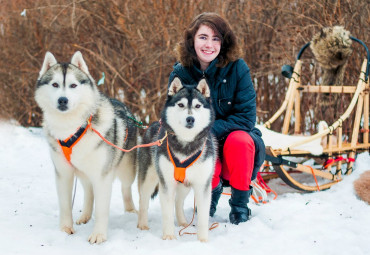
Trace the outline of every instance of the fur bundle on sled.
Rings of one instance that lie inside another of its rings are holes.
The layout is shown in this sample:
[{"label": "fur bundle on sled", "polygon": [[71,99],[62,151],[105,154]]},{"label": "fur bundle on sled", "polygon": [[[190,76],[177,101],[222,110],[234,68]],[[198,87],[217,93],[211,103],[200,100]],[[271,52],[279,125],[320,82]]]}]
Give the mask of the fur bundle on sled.
[{"label": "fur bundle on sled", "polygon": [[[310,43],[310,47],[313,53],[315,58],[322,70],[322,85],[343,85],[344,75],[348,60],[353,51],[351,47],[352,45],[352,40],[350,37],[350,32],[346,30],[341,26],[335,26],[333,27],[324,27],[321,31],[314,35]],[[324,119],[328,122],[331,123],[337,119],[338,115],[337,109],[341,103],[341,99],[342,95],[336,94],[325,93],[319,95],[316,99],[315,115],[319,119]]]},{"label": "fur bundle on sled", "polygon": [[343,85],[344,72],[349,58],[353,51],[351,47],[352,41],[350,38],[350,32],[346,30],[341,26],[336,26],[332,27],[327,27],[323,28],[320,32],[314,35],[310,44],[310,47],[316,59],[323,70],[323,85]]},{"label": "fur bundle on sled", "polygon": [[361,174],[359,178],[354,182],[354,188],[357,195],[360,199],[366,202],[370,205],[370,170]]}]

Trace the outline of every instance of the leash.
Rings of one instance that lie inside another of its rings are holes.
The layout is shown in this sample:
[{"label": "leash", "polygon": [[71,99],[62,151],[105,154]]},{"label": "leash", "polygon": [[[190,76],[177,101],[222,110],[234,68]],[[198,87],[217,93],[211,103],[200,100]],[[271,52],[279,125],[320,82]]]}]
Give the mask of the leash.
[{"label": "leash", "polygon": [[75,199],[77,184],[77,177],[75,176],[74,188],[72,200],[72,210],[73,208]]},{"label": "leash", "polygon": [[[195,232],[186,232],[182,233],[182,231],[183,231],[187,228],[192,224],[195,217],[195,210],[196,212],[195,207],[196,209],[195,201],[195,197],[194,200],[194,206],[193,215],[190,223],[186,226],[182,228],[179,232],[179,236],[183,236],[185,234],[190,235],[194,235],[198,233]],[[210,231],[218,227],[219,225],[219,223],[218,222],[214,222],[209,229]]]},{"label": "leash", "polygon": [[[109,141],[98,131],[94,128],[92,126],[91,122],[92,116],[90,116],[90,117],[87,121],[87,122],[86,126],[82,126],[78,129],[76,133],[71,135],[70,137],[63,141],[61,140],[57,140],[67,161],[70,163],[72,151],[72,149],[81,139],[86,133],[88,129],[92,130],[95,133],[105,142],[109,145],[124,152],[129,152],[135,149],[143,147],[149,147],[157,145],[157,146],[161,146],[168,135],[167,130],[165,134],[165,135],[162,139],[158,139],[157,141],[147,144],[143,144],[137,145],[127,150],[119,147]],[[128,131],[126,128],[126,136],[124,141],[126,141],[128,135]]]},{"label": "leash", "polygon": [[154,145],[160,146],[164,143],[162,142],[168,137],[167,130],[164,137],[154,142],[146,144],[142,144],[138,145],[135,146],[130,149],[127,150],[119,147],[109,141],[101,135],[99,131],[98,131],[90,125],[89,128],[94,132],[105,142],[109,145],[124,152],[129,152],[133,150],[138,148],[156,146]]}]

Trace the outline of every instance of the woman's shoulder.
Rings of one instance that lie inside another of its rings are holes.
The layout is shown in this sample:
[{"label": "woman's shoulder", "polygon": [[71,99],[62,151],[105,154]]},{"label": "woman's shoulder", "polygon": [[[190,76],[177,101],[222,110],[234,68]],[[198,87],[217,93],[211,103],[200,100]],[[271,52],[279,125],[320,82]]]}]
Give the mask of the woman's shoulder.
[{"label": "woman's shoulder", "polygon": [[238,75],[239,76],[244,73],[249,71],[249,68],[244,59],[240,58],[236,60],[228,63],[224,68],[222,68],[221,74],[228,75],[232,74],[233,73]]},{"label": "woman's shoulder", "polygon": [[180,62],[176,62],[173,66],[173,71],[171,72],[169,82],[171,82],[175,77],[179,77],[182,82],[186,83],[190,83],[189,84],[193,82],[193,79],[190,71],[189,68],[184,67]]},{"label": "woman's shoulder", "polygon": [[182,65],[180,62],[176,62],[173,66],[173,71],[171,71],[176,73],[177,72],[182,72],[184,67]]},{"label": "woman's shoulder", "polygon": [[248,65],[247,64],[244,59],[241,58],[237,59],[235,62],[234,60],[235,66],[237,69],[237,70],[242,72],[244,71],[248,71],[249,69]]}]

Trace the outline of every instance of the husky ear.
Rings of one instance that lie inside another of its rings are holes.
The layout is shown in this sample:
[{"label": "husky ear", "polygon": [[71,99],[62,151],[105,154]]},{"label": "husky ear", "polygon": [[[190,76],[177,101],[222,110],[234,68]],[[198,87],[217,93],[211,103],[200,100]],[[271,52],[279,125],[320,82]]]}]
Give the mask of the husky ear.
[{"label": "husky ear", "polygon": [[89,74],[88,68],[84,60],[80,51],[76,51],[72,57],[71,61],[71,65],[72,64],[76,66],[81,69],[81,70],[87,74]]},{"label": "husky ear", "polygon": [[183,88],[183,86],[179,78],[177,77],[176,76],[170,85],[169,89],[168,90],[168,95],[171,96],[175,94],[182,88]]},{"label": "husky ear", "polygon": [[207,85],[206,79],[203,79],[198,83],[197,90],[199,90],[203,96],[207,98],[210,97],[210,90],[208,84]]},{"label": "husky ear", "polygon": [[47,70],[49,70],[51,66],[57,64],[57,61],[52,53],[48,52],[46,52],[43,64],[41,69],[39,73],[39,78],[47,72]]}]

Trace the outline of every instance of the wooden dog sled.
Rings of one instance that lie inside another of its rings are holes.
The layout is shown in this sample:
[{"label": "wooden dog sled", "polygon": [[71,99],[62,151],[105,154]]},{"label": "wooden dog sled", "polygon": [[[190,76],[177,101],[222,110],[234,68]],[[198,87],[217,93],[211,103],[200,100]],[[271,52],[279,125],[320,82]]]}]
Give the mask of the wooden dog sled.
[{"label": "wooden dog sled", "polygon": [[[353,95],[349,105],[340,117],[326,129],[310,136],[305,137],[299,141],[279,148],[266,147],[266,165],[272,166],[261,170],[261,173],[268,171],[272,175],[263,175],[279,177],[287,184],[296,189],[309,192],[327,189],[342,180],[343,176],[351,174],[355,158],[357,153],[366,150],[370,149],[369,138],[369,64],[370,57],[369,50],[363,42],[351,36],[352,40],[359,43],[364,46],[367,53],[367,57],[363,62],[357,85],[358,86],[337,86],[315,85],[305,85],[301,83],[301,76],[302,62],[300,58],[303,52],[310,44],[309,42],[300,50],[293,71],[290,76],[290,80],[285,99],[278,111],[262,126],[268,129],[272,123],[280,117],[285,112],[283,119],[282,134],[288,135],[289,129],[289,125],[294,113],[294,134],[301,133],[301,121],[300,110],[302,97],[308,93],[349,93]],[[315,140],[325,138],[329,141],[326,146],[322,148],[322,153],[319,157],[326,159],[324,164],[311,166],[302,164],[298,159],[302,158],[309,159],[317,158],[317,155],[313,155],[310,151],[304,149],[305,145]],[[353,112],[354,116],[354,121],[351,127],[351,137],[347,141],[343,141],[343,136],[342,123],[346,121]],[[272,169],[277,173],[271,173],[270,169]],[[302,175],[307,176],[302,179]],[[336,139],[336,143],[332,142]],[[308,179],[312,180],[307,182]]]}]

